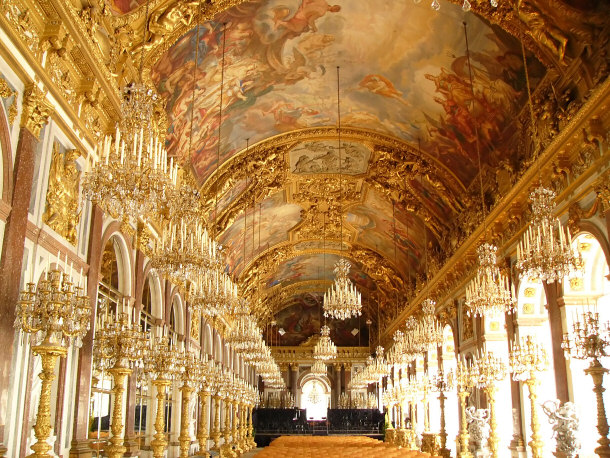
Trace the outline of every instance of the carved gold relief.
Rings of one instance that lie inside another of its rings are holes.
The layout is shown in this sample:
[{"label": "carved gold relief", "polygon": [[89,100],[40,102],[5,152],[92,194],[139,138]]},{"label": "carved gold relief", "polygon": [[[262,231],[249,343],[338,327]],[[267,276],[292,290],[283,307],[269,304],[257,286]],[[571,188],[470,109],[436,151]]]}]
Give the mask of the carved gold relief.
[{"label": "carved gold relief", "polygon": [[69,150],[61,154],[59,142],[55,141],[53,145],[52,156],[46,200],[46,208],[42,218],[46,224],[75,246],[77,239],[77,228],[80,220],[79,203],[79,188],[81,172],[77,169],[76,160],[80,155],[77,150]]},{"label": "carved gold relief", "polygon": [[39,89],[36,85],[30,85],[25,89],[24,94],[21,122],[21,126],[26,128],[34,137],[38,138],[40,134],[40,131],[47,122],[53,110],[46,98],[46,94]]},{"label": "carved gold relief", "polygon": [[535,307],[533,303],[524,303],[522,309],[524,314],[533,314],[535,311]]},{"label": "carved gold relief", "polygon": [[570,287],[572,291],[583,291],[584,289],[584,282],[583,278],[579,277],[575,277],[575,278],[570,279]]},{"label": "carved gold relief", "polygon": [[534,297],[535,297],[536,293],[536,289],[531,287],[527,287],[529,288],[525,288],[524,292],[524,296],[529,298]]},{"label": "carved gold relief", "polygon": [[8,123],[11,127],[17,114],[17,106],[16,102],[17,96],[17,92],[11,88],[5,79],[0,77],[0,97],[4,98],[8,98],[13,97],[13,99],[10,103],[8,110]]}]

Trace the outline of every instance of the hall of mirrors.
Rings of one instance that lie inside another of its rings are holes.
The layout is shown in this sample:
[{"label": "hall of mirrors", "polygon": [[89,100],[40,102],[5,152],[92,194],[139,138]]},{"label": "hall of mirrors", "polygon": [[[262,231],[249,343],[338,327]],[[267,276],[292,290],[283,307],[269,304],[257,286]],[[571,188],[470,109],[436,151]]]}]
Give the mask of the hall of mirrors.
[{"label": "hall of mirrors", "polygon": [[2,0],[0,10],[0,457],[73,457],[310,456],[575,457],[610,456],[605,390],[610,340],[610,113],[609,49],[610,7],[605,0],[378,0],[43,0]]}]

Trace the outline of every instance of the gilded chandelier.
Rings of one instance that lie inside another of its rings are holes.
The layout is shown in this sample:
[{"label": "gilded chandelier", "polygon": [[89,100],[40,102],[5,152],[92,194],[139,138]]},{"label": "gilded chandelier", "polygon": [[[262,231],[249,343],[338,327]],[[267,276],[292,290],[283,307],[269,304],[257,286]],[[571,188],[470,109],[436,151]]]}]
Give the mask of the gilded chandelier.
[{"label": "gilded chandelier", "polygon": [[512,313],[515,301],[513,288],[508,279],[500,270],[496,263],[496,255],[497,247],[488,243],[483,243],[477,250],[479,260],[479,264],[476,275],[467,286],[465,304],[468,309],[468,313],[480,316],[493,316],[502,313]]},{"label": "gilded chandelier", "polygon": [[168,166],[167,155],[161,141],[153,135],[151,125],[154,97],[153,92],[141,83],[135,83],[124,88],[124,99],[122,105],[122,120],[113,139],[105,137],[99,156],[84,178],[83,186],[84,196],[96,203],[111,216],[125,223],[137,226],[138,218],[148,219],[157,215],[165,208],[169,196],[176,183],[177,168],[172,161]]},{"label": "gilded chandelier", "polygon": [[419,326],[419,332],[420,346],[427,349],[431,349],[442,345],[443,339],[443,328],[435,316],[435,310],[436,302],[429,298],[424,300],[422,307],[423,315],[418,324]]},{"label": "gilded chandelier", "polygon": [[162,230],[161,240],[156,240],[152,243],[151,262],[152,266],[163,274],[165,278],[179,285],[185,285],[187,280],[193,280],[218,267],[222,262],[216,242],[208,234],[208,230],[198,222],[186,223],[182,220],[169,222]]},{"label": "gilded chandelier", "polygon": [[330,360],[336,358],[337,354],[337,347],[332,341],[330,337],[330,329],[327,325],[323,325],[321,329],[321,335],[320,339],[317,343],[314,348],[314,358],[318,360],[325,361]]},{"label": "gilded chandelier", "polygon": [[549,283],[562,280],[566,277],[570,279],[582,275],[582,260],[580,253],[576,254],[572,246],[572,241],[569,228],[564,233],[564,228],[558,218],[554,218],[553,214],[555,210],[555,192],[539,185],[530,195],[532,211],[532,222],[524,234],[517,248],[517,267],[520,271],[520,278],[536,278]]},{"label": "gilded chandelier", "polygon": [[238,302],[238,290],[237,286],[231,279],[228,274],[221,270],[220,266],[218,263],[215,269],[206,269],[193,278],[189,291],[189,295],[192,308],[195,312],[199,311],[205,316],[209,318],[232,314]]},{"label": "gilded chandelier", "polygon": [[360,316],[362,312],[362,307],[361,294],[357,291],[356,287],[348,277],[349,272],[351,265],[348,261],[342,258],[335,265],[334,272],[336,276],[334,283],[324,296],[324,315],[335,319],[344,320],[356,316]]},{"label": "gilded chandelier", "polygon": [[311,368],[311,372],[313,375],[320,376],[325,376],[327,373],[327,369],[326,365],[323,360],[317,359],[314,363]]}]

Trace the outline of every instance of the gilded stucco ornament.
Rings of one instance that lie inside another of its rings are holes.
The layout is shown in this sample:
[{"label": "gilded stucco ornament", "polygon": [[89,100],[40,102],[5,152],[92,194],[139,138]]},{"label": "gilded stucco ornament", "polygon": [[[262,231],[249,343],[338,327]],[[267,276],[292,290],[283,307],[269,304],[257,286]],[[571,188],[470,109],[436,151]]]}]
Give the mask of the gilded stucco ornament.
[{"label": "gilded stucco ornament", "polygon": [[52,150],[52,155],[46,199],[46,207],[42,218],[45,223],[74,246],[77,240],[77,228],[80,220],[79,203],[79,189],[81,172],[77,166],[76,161],[80,155],[79,150],[68,150],[61,154],[59,142],[55,141]]},{"label": "gilded stucco ornament", "polygon": [[35,84],[31,84],[25,88],[22,110],[21,126],[27,129],[34,137],[38,138],[42,128],[48,121],[49,116],[52,114],[53,110],[50,104],[46,98],[46,93],[42,91]]},{"label": "gilded stucco ornament", "polygon": [[8,83],[4,78],[0,77],[0,97],[4,98],[4,99],[13,97],[8,108],[8,121],[10,127],[13,123],[18,111],[16,101],[17,97],[17,93]]}]

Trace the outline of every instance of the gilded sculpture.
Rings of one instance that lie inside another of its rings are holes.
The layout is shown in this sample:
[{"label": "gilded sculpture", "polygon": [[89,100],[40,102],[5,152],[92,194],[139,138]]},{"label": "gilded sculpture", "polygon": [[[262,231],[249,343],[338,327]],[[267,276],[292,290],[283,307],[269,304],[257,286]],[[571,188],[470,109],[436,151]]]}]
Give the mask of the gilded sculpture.
[{"label": "gilded sculpture", "polygon": [[79,202],[80,182],[81,172],[77,166],[76,160],[81,156],[77,150],[68,150],[64,153],[61,152],[59,142],[55,141],[53,144],[52,155],[46,199],[46,207],[42,218],[45,223],[74,246],[77,240],[77,230],[80,219]]}]

